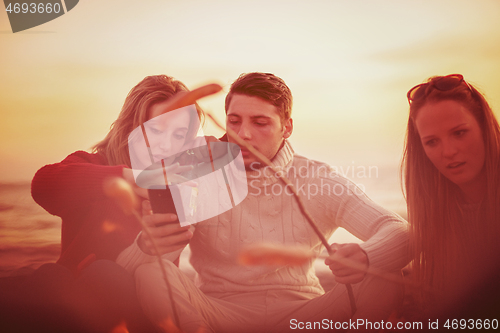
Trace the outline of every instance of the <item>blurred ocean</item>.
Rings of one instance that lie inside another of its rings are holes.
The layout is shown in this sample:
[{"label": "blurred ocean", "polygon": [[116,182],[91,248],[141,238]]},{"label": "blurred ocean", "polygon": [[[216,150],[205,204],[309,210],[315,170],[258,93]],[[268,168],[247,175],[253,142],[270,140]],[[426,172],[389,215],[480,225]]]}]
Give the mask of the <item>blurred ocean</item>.
[{"label": "blurred ocean", "polygon": [[30,183],[18,183],[16,184],[0,184],[0,277],[9,276],[14,273],[22,275],[31,271],[44,263],[57,261],[60,251],[60,218],[51,215],[35,203],[30,194]]},{"label": "blurred ocean", "polygon": [[[58,259],[60,251],[60,239],[61,225],[60,218],[51,215],[35,203],[31,196],[30,189],[30,182],[0,185],[0,277],[28,274],[44,263],[54,262]],[[397,168],[386,168],[378,168],[377,174],[373,173],[370,177],[356,178],[356,174],[346,172],[346,176],[350,178],[364,190],[370,198],[384,207],[406,217],[405,206],[397,177]],[[338,229],[329,242],[355,242],[360,241],[343,229]],[[181,259],[181,268],[190,269],[187,260]],[[187,259],[189,255],[189,249],[185,250],[182,256]],[[325,265],[317,265],[317,270]]]}]

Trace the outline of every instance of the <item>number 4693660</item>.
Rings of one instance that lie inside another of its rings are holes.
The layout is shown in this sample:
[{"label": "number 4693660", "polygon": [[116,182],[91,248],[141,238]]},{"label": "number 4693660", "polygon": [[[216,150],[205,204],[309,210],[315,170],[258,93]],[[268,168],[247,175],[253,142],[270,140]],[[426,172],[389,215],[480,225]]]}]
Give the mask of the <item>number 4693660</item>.
[{"label": "number 4693660", "polygon": [[61,10],[61,6],[58,2],[53,4],[51,3],[21,3],[9,3],[6,8],[6,12],[11,13],[29,13],[33,14],[37,13],[41,14],[42,13],[59,13]]},{"label": "number 4693660", "polygon": [[489,320],[491,319],[483,319],[485,320],[477,319],[478,320],[471,319],[465,320],[467,319],[451,319],[453,320],[448,319],[443,326],[444,328],[451,329],[494,329],[494,330],[498,329],[498,319]]}]

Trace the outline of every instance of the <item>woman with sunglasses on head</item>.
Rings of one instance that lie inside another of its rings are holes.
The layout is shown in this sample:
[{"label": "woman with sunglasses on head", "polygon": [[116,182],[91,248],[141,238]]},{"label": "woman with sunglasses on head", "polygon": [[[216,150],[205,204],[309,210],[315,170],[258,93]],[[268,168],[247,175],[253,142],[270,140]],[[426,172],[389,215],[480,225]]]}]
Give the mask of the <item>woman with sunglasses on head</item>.
[{"label": "woman with sunglasses on head", "polygon": [[[24,282],[20,292],[7,299],[0,296],[0,318],[0,323],[7,319],[12,328],[29,331],[39,329],[50,331],[109,332],[121,322],[126,322],[127,329],[132,332],[157,331],[144,316],[136,298],[134,277],[115,262],[119,254],[136,240],[145,240],[140,225],[133,215],[126,214],[116,202],[105,194],[104,187],[106,180],[115,177],[123,177],[138,194],[147,197],[147,190],[136,185],[131,158],[149,160],[148,150],[129,152],[129,136],[133,130],[145,124],[147,131],[160,131],[158,135],[149,134],[151,149],[157,155],[170,156],[180,151],[196,137],[203,111],[198,107],[189,109],[189,113],[178,113],[178,108],[196,103],[197,99],[220,90],[218,85],[208,85],[190,92],[183,83],[165,75],[147,76],[129,92],[120,114],[105,138],[93,147],[92,152],[78,151],[69,155],[61,162],[44,166],[35,175],[32,182],[32,195],[35,201],[50,213],[62,218],[61,254],[56,264],[44,264]],[[177,217],[173,214],[152,215],[146,213],[143,218],[145,223],[168,223],[153,229],[153,234],[161,233],[169,242],[166,246],[172,251],[184,248],[192,234],[187,228],[173,223]],[[24,321],[28,311],[33,321]],[[173,165],[170,170],[182,171],[180,167]],[[162,123],[153,121],[160,118],[169,120]],[[151,246],[147,244],[143,248],[147,252]]]},{"label": "woman with sunglasses on head", "polygon": [[493,282],[498,271],[498,239],[500,228],[500,129],[495,116],[483,95],[459,74],[432,77],[427,82],[414,87],[407,93],[410,109],[402,167],[402,173],[413,245],[413,274],[420,284],[424,305],[432,315],[460,314],[467,315],[474,304],[486,301],[485,295],[492,292],[487,286]]}]

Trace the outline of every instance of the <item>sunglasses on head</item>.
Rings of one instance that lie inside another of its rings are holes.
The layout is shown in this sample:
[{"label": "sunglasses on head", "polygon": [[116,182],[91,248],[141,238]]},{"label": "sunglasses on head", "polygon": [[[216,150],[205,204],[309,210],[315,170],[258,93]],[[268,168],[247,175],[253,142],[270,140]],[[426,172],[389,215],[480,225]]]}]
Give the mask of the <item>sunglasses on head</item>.
[{"label": "sunglasses on head", "polygon": [[463,83],[465,83],[470,91],[470,87],[466,82],[461,74],[451,74],[436,79],[430,82],[420,84],[415,86],[408,91],[407,96],[408,102],[411,104],[413,101],[421,99],[427,96],[430,92],[432,88],[436,89],[440,91],[448,91],[456,88]]}]

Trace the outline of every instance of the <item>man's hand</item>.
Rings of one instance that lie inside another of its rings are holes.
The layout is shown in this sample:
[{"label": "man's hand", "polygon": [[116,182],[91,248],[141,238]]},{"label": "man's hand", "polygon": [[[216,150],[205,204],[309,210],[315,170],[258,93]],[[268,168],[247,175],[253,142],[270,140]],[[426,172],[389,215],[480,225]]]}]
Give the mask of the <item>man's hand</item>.
[{"label": "man's hand", "polygon": [[[153,214],[151,210],[151,206],[149,201],[143,201],[143,222],[148,226],[149,230],[153,237],[154,242],[158,248],[161,255],[175,251],[184,248],[189,242],[193,235],[193,233],[190,229],[191,226],[182,227],[177,221],[177,216],[174,214]],[[145,253],[151,255],[156,255],[153,244],[147,233],[143,230],[138,240],[138,247]]]},{"label": "man's hand", "polygon": [[[335,276],[335,280],[339,283],[346,284],[354,284],[362,281],[366,274],[366,270],[368,267],[368,257],[358,244],[354,243],[348,243],[344,244],[332,244],[331,249],[335,252],[325,260],[325,264],[328,265],[332,272]],[[352,267],[356,265],[359,269]],[[353,263],[350,266],[349,263]]]}]

